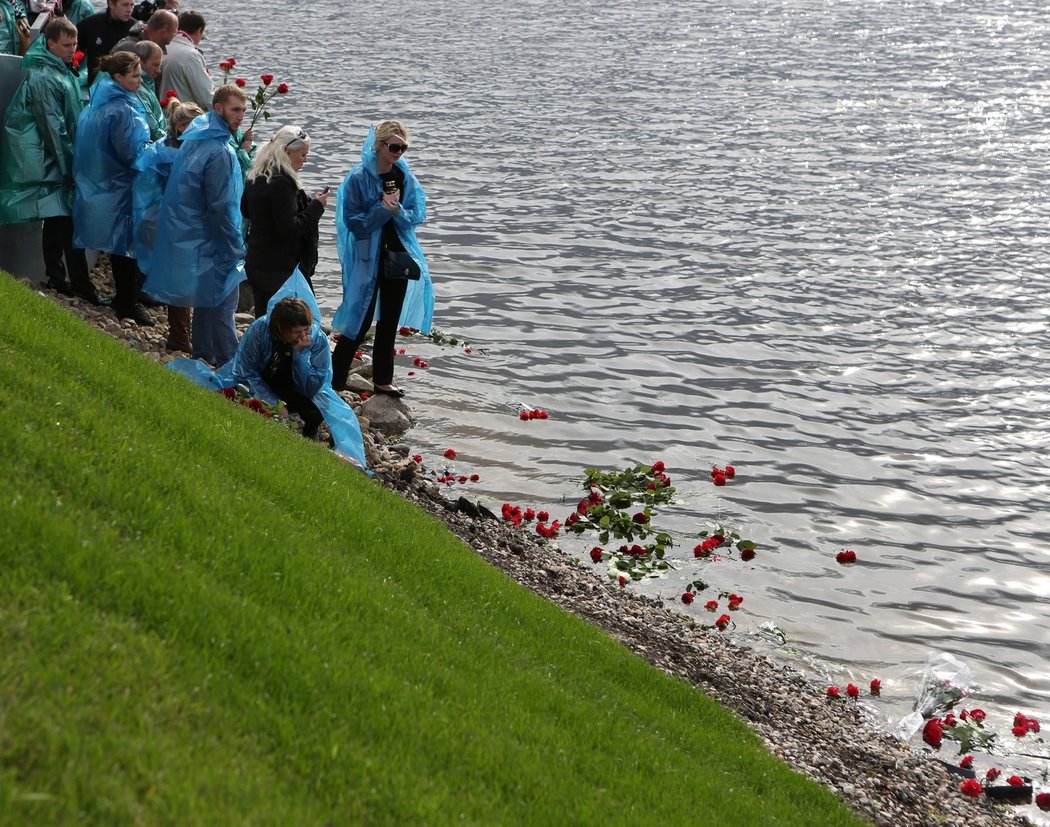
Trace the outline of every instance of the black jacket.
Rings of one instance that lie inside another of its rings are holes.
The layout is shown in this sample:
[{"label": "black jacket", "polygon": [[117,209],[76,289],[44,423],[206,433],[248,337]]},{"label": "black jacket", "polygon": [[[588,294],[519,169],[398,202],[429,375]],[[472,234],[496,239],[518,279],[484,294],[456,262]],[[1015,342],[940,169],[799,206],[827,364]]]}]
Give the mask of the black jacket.
[{"label": "black jacket", "polygon": [[319,233],[318,225],[325,208],[318,200],[309,198],[288,175],[279,172],[268,181],[262,176],[246,183],[241,202],[241,213],[250,223],[247,239],[246,269],[252,281],[252,274],[283,274],[282,282],[298,266],[305,277],[312,277],[317,265]]},{"label": "black jacket", "polygon": [[89,85],[99,71],[98,63],[101,57],[109,53],[119,40],[123,39],[137,22],[133,17],[124,23],[109,16],[108,10],[85,17],[78,26],[78,48],[84,53],[89,72]]}]

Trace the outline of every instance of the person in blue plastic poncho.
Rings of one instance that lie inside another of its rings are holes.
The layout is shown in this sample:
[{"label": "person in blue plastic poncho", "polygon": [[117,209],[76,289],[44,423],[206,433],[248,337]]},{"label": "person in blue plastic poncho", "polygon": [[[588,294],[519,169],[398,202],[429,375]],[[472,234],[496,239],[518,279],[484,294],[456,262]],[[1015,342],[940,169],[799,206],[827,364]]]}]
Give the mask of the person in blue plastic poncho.
[{"label": "person in blue plastic poncho", "polygon": [[129,318],[141,325],[152,326],[154,321],[137,300],[139,274],[134,255],[132,204],[132,184],[136,174],[135,164],[149,145],[149,133],[141,104],[136,95],[141,83],[141,65],[138,57],[128,51],[102,57],[101,71],[107,73],[91,89],[91,101],[79,119],[74,147],[74,174],[76,185],[73,208],[74,247],[109,252],[116,292],[111,307],[119,318]]},{"label": "person in blue plastic poncho", "polygon": [[181,136],[183,144],[173,165],[160,210],[151,266],[143,290],[166,304],[194,308],[192,327],[193,356],[219,366],[233,357],[237,344],[234,316],[238,299],[238,286],[245,278],[243,259],[245,251],[241,228],[240,201],[243,189],[241,171],[229,142],[230,134],[239,127],[247,107],[246,94],[233,84],[221,86],[214,95],[212,111],[194,120]]},{"label": "person in blue plastic poncho", "polygon": [[84,251],[73,247],[73,151],[77,120],[82,110],[80,91],[71,65],[77,44],[77,28],[67,20],[59,18],[48,22],[43,36],[31,45],[22,61],[22,68],[27,74],[17,89],[8,108],[0,141],[0,224],[43,220],[42,247],[45,274],[49,287],[64,293],[78,295],[97,305],[101,300],[90,278]]},{"label": "person in blue plastic poncho", "polygon": [[[414,231],[426,218],[425,192],[403,157],[409,146],[409,132],[402,122],[388,119],[372,127],[361,150],[362,161],[349,172],[339,189],[337,229],[344,295],[332,325],[342,336],[333,352],[333,388],[343,390],[354,355],[365,338],[378,305],[379,314],[373,349],[373,380],[376,393],[402,397],[405,393],[393,384],[393,350],[398,325],[430,332],[435,298],[426,261]],[[385,264],[389,253],[407,253],[420,271],[418,280],[399,278]]]},{"label": "person in blue plastic poncho", "polygon": [[201,362],[189,359],[176,359],[168,365],[202,386],[217,389],[245,385],[253,395],[269,405],[282,401],[288,410],[299,415],[304,421],[303,436],[314,437],[323,418],[330,432],[334,449],[364,469],[367,465],[359,422],[352,409],[331,388],[331,356],[328,340],[319,324],[320,314],[312,292],[301,272],[297,268],[270,301],[267,314],[256,320],[248,329],[239,344],[234,358],[214,372],[204,367]]},{"label": "person in blue plastic poncho", "polygon": [[[181,136],[195,118],[205,113],[194,103],[183,103],[176,98],[169,101],[166,107],[168,128],[164,139],[151,145],[137,163],[138,174],[133,185],[133,219],[136,257],[140,271],[149,274],[162,200],[171,169],[182,142]],[[167,305],[169,332],[165,344],[168,350],[191,351],[190,334],[190,308]]]}]

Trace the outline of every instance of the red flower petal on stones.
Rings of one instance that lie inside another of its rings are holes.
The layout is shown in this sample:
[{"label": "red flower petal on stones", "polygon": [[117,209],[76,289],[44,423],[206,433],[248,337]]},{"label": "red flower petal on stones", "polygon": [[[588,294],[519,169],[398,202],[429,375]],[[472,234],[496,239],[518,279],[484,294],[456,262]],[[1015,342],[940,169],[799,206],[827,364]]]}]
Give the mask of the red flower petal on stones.
[{"label": "red flower petal on stones", "polygon": [[960,784],[960,791],[964,794],[971,797],[978,797],[983,791],[982,785],[975,779],[965,779]]},{"label": "red flower petal on stones", "polygon": [[457,456],[457,452],[451,448],[449,448],[444,451],[444,457],[451,460],[455,460]]},{"label": "red flower petal on stones", "polygon": [[693,602],[695,595],[691,591],[687,591],[682,594],[681,599],[684,604],[690,604]]}]

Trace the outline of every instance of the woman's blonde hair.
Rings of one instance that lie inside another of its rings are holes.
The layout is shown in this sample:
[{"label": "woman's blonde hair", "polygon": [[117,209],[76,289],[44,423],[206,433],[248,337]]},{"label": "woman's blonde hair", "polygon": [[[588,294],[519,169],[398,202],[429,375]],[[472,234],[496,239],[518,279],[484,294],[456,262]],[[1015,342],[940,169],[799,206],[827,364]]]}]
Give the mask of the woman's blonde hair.
[{"label": "woman's blonde hair", "polygon": [[310,138],[300,126],[287,125],[280,128],[276,134],[258,150],[253,160],[252,166],[247,176],[247,181],[253,181],[261,175],[268,183],[273,175],[283,173],[291,177],[298,187],[302,187],[298,175],[291,163],[288,152],[310,145]]},{"label": "woman's blonde hair", "polygon": [[402,137],[406,143],[411,141],[408,129],[401,121],[395,120],[385,120],[378,123],[375,127],[375,147],[378,151],[380,145],[388,142],[390,138],[397,136]]},{"label": "woman's blonde hair", "polygon": [[178,126],[187,125],[193,120],[204,113],[200,106],[193,102],[184,103],[172,96],[165,108],[165,112],[170,133],[178,136]]}]

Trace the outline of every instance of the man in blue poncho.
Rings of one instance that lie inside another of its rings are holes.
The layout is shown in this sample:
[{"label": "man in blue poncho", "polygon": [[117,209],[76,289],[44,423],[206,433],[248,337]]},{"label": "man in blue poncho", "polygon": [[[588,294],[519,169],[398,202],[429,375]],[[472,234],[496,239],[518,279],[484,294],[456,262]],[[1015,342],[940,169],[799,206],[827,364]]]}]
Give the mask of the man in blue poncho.
[{"label": "man in blue poncho", "polygon": [[7,110],[0,145],[0,224],[18,223],[43,220],[42,249],[48,286],[61,292],[76,294],[97,305],[101,301],[90,279],[84,250],[73,248],[73,147],[77,121],[82,109],[81,95],[76,75],[71,68],[78,37],[77,27],[63,17],[48,22],[43,36],[31,45],[22,61],[22,69],[28,73],[19,86]]},{"label": "man in blue poncho", "polygon": [[161,206],[151,267],[143,291],[169,305],[195,308],[192,327],[193,356],[219,366],[233,357],[238,342],[234,320],[240,282],[246,279],[243,264],[245,251],[241,227],[240,204],[243,186],[240,168],[229,143],[230,135],[241,125],[247,106],[247,96],[236,86],[228,83],[214,93],[212,111],[195,119],[182,135],[182,147],[172,169]]},{"label": "man in blue poncho", "polygon": [[217,390],[242,385],[247,386],[252,395],[271,406],[282,400],[288,410],[299,415],[304,421],[303,436],[314,437],[323,418],[329,429],[334,450],[364,470],[367,466],[360,424],[352,409],[331,389],[332,363],[328,340],[320,326],[320,313],[312,292],[301,272],[297,269],[269,302],[266,315],[259,318],[250,326],[239,344],[235,356],[217,371],[206,369],[198,360],[178,359],[169,363],[169,367],[203,386]]}]

